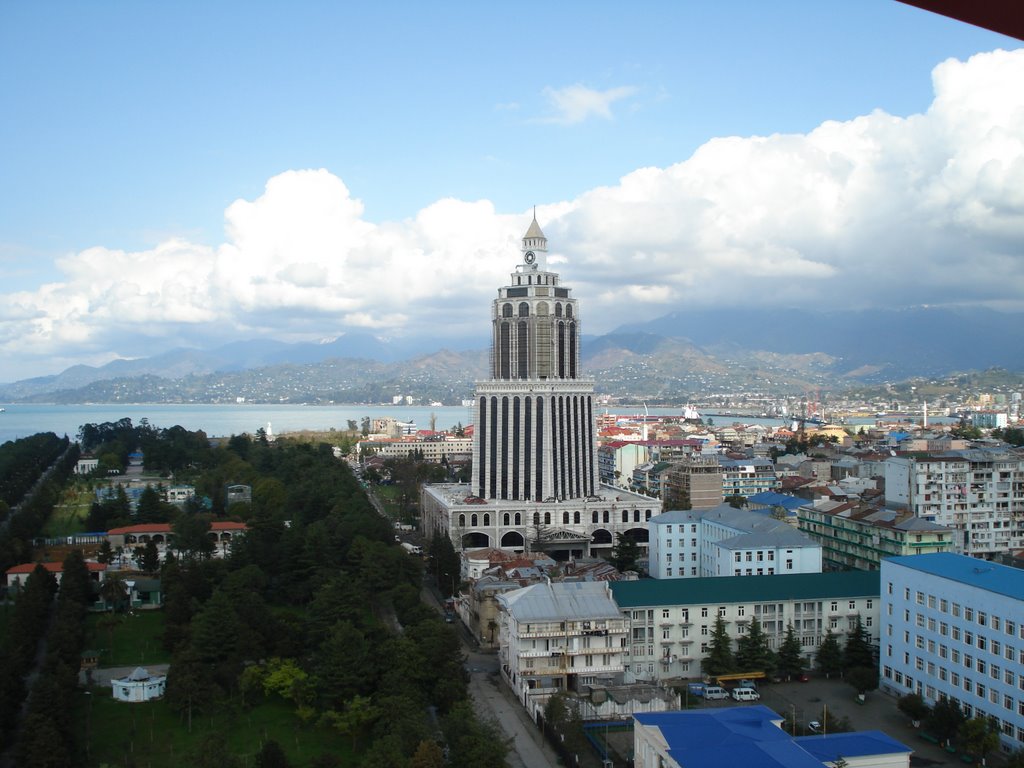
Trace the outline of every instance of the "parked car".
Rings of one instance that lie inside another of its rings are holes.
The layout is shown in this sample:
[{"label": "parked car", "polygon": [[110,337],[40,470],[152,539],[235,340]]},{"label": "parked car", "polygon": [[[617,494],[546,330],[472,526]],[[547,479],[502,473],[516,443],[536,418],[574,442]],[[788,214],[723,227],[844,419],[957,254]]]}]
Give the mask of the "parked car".
[{"label": "parked car", "polygon": [[807,723],[807,730],[811,733],[820,733],[822,729],[821,722],[814,720]]},{"label": "parked car", "polygon": [[760,694],[755,689],[747,687],[738,687],[732,690],[732,698],[737,701],[755,701],[760,699]]},{"label": "parked car", "polygon": [[707,686],[704,690],[704,698],[710,700],[717,700],[729,698],[729,693],[723,688],[719,686]]}]

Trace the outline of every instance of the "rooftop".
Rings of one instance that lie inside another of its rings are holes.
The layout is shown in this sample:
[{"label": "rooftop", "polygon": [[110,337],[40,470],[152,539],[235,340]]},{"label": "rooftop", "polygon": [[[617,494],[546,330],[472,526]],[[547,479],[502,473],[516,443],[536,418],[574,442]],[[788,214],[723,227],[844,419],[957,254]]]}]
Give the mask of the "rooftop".
[{"label": "rooftop", "polygon": [[959,554],[949,553],[928,554],[894,557],[883,561],[883,569],[888,565],[900,566],[991,592],[1008,596],[1018,600],[1024,600],[1024,570]]},{"label": "rooftop", "polygon": [[615,601],[622,608],[649,607],[696,604],[756,603],[796,599],[802,600],[880,596],[880,573],[876,571],[845,571],[835,572],[757,576],[730,576],[677,579],[649,579],[614,582],[609,585]]},{"label": "rooftop", "polygon": [[608,592],[605,582],[569,582],[555,583],[543,582],[499,596],[499,600],[517,621],[568,621],[606,618],[619,619],[621,614]]}]

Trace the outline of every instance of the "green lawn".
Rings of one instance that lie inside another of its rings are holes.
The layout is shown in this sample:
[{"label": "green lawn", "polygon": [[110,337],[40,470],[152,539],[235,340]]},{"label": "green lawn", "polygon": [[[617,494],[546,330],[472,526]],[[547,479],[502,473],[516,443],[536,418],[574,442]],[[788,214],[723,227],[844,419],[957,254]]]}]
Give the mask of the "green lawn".
[{"label": "green lawn", "polygon": [[77,486],[73,486],[66,490],[44,526],[42,534],[45,538],[63,537],[75,533],[84,532],[86,528],[85,524],[94,496],[91,491]]},{"label": "green lawn", "polygon": [[100,667],[131,666],[170,662],[170,654],[162,648],[161,640],[164,630],[164,615],[162,610],[135,611],[133,615],[106,613],[89,615],[87,619],[87,631],[86,648],[94,650],[100,650]]},{"label": "green lawn", "polygon": [[291,706],[279,699],[263,703],[251,709],[225,707],[224,711],[204,715],[193,713],[191,734],[185,716],[174,713],[165,701],[131,704],[114,701],[109,688],[94,687],[89,694],[79,693],[75,711],[78,742],[81,746],[80,764],[86,768],[96,768],[105,763],[111,766],[132,765],[150,768],[176,768],[194,762],[190,757],[208,737],[213,736],[232,753],[242,758],[243,765],[255,766],[254,756],[264,741],[272,739],[278,741],[294,768],[306,767],[312,758],[325,753],[336,755],[344,766],[353,764],[350,739],[329,729],[302,725]]}]

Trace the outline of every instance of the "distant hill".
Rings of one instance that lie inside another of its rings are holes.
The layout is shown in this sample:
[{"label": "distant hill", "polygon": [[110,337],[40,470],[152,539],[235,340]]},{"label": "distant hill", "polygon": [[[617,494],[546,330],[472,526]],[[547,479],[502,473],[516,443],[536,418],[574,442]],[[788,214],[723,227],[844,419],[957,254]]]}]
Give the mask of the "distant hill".
[{"label": "distant hill", "polygon": [[[998,367],[1014,371],[1024,371],[1024,313],[1006,314],[985,310],[912,309],[830,313],[796,309],[770,310],[736,308],[714,312],[681,310],[648,322],[624,325],[607,335],[583,338],[583,371],[595,380],[598,392],[680,400],[721,388],[784,392],[806,391],[811,386],[831,389]],[[7,401],[68,402],[232,402],[241,397],[251,402],[389,402],[394,395],[413,395],[421,400],[456,404],[472,394],[473,382],[487,376],[488,351],[466,342],[468,351],[439,350],[422,338],[395,342],[364,334],[350,334],[330,342],[293,344],[268,340],[237,342],[211,350],[174,349],[149,358],[116,361],[100,367],[74,366],[59,374],[0,385],[0,399]]]}]

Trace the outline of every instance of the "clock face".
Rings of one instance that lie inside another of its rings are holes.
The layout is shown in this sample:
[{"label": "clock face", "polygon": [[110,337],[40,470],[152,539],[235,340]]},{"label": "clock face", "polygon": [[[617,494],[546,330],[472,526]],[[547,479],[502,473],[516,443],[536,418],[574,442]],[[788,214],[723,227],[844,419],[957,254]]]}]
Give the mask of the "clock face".
[{"label": "clock face", "polygon": [[529,264],[533,264],[536,258],[536,257],[533,251],[527,251],[524,256],[525,263]]}]

